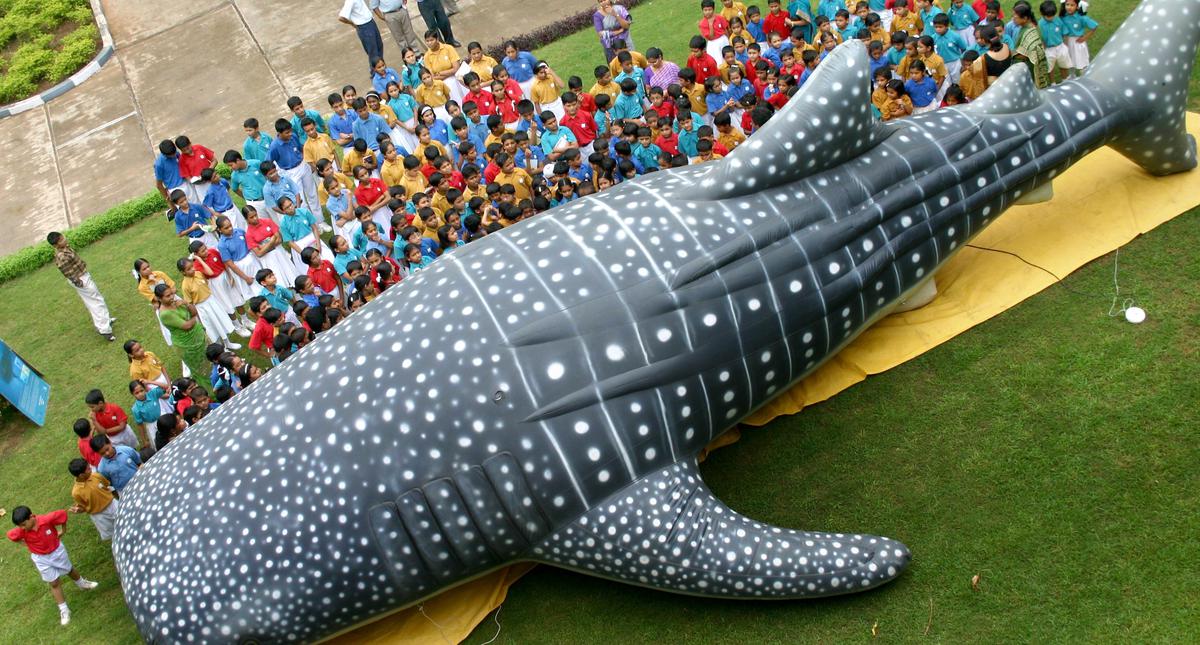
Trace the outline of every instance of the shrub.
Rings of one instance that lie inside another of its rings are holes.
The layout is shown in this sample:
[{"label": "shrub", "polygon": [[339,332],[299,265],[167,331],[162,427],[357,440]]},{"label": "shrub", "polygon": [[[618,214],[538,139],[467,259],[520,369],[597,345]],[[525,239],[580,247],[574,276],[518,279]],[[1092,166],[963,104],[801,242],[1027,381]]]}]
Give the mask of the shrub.
[{"label": "shrub", "polygon": [[[83,248],[107,235],[123,229],[146,218],[163,212],[168,206],[159,193],[153,192],[125,202],[99,215],[86,219],[77,227],[63,231],[73,246],[77,249]],[[32,272],[53,261],[53,249],[44,242],[40,242],[0,259],[0,284]]]},{"label": "shrub", "polygon": [[[42,82],[56,83],[68,77],[88,63],[96,53],[99,31],[94,22],[88,0],[0,0],[0,49],[15,49],[7,61],[0,57],[0,68],[4,69],[0,81],[0,104],[23,99],[35,93]],[[63,24],[74,25],[75,29],[55,43],[54,34]]]}]

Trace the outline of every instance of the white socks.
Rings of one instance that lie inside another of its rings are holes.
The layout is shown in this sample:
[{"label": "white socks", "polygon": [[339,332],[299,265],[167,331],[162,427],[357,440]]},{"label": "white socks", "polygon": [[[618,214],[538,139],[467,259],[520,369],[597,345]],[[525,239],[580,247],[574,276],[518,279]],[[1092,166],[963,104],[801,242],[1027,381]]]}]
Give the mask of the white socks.
[{"label": "white socks", "polygon": [[94,581],[90,581],[82,577],[75,581],[77,587],[82,590],[90,590],[96,588],[98,585],[98,583]]},{"label": "white socks", "polygon": [[60,624],[64,626],[69,624],[71,615],[68,607],[65,602],[63,603],[59,603],[58,606],[60,613]]}]

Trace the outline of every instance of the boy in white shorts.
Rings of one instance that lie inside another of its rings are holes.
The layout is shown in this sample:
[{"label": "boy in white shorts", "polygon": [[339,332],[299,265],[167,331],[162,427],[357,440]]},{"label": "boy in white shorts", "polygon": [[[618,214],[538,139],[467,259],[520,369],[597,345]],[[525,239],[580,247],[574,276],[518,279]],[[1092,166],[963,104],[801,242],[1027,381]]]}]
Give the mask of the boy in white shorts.
[{"label": "boy in white shorts", "polygon": [[7,532],[8,538],[14,542],[24,543],[29,550],[33,561],[43,580],[50,585],[51,593],[59,608],[61,625],[67,625],[70,620],[70,611],[66,603],[60,581],[63,575],[69,576],[80,590],[90,590],[96,588],[98,583],[83,578],[71,563],[66,548],[60,541],[66,530],[67,514],[66,510],[57,510],[40,516],[34,515],[27,506],[17,506],[12,513],[12,519],[16,527]]}]

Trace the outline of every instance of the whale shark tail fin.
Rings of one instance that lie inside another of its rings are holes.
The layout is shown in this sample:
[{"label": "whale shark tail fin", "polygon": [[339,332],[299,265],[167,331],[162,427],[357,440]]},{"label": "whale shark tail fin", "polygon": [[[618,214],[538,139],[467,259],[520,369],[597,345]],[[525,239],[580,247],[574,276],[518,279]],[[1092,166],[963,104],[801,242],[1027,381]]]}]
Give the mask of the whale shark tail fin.
[{"label": "whale shark tail fin", "polygon": [[819,597],[858,592],[883,584],[899,576],[911,558],[906,546],[890,539],[859,534],[812,533],[778,528],[743,517],[716,499],[701,480],[695,460],[674,464],[641,478],[542,541],[531,551],[534,560],[598,576],[690,595],[778,599]]},{"label": "whale shark tail fin", "polygon": [[1097,83],[1124,100],[1141,121],[1108,145],[1153,175],[1166,175],[1189,170],[1197,166],[1196,140],[1185,129],[1188,85],[1200,40],[1200,0],[1145,0],[1115,33],[1110,42],[1097,57],[1084,80]]}]

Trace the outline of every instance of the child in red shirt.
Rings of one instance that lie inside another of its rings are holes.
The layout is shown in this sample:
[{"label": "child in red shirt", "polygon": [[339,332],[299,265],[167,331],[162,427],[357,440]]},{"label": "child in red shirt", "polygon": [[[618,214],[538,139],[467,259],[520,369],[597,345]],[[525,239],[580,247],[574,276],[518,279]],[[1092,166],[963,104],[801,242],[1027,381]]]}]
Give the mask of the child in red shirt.
[{"label": "child in red shirt", "polygon": [[335,267],[330,261],[322,259],[320,253],[316,248],[308,247],[302,253],[302,260],[308,267],[306,274],[309,279],[320,289],[322,294],[335,294],[340,298],[342,297],[341,284]]},{"label": "child in red shirt", "polygon": [[85,402],[90,411],[88,418],[92,426],[93,433],[98,434],[102,432],[108,436],[110,441],[116,445],[125,445],[135,450],[139,449],[139,437],[144,445],[151,445],[146,437],[140,437],[136,435],[128,423],[128,416],[119,406],[106,402],[103,393],[98,389],[94,389],[85,394]]},{"label": "child in red shirt", "polygon": [[763,19],[763,28],[764,32],[768,37],[773,33],[777,33],[781,38],[785,39],[789,38],[791,30],[790,20],[786,11],[782,9],[780,0],[769,0],[768,5],[769,10]]},{"label": "child in red shirt", "polygon": [[59,580],[64,575],[68,575],[80,590],[92,590],[98,583],[83,578],[71,563],[65,546],[60,537],[66,533],[67,513],[64,509],[37,516],[26,506],[17,506],[12,513],[12,521],[17,526],[6,533],[10,541],[23,543],[30,552],[31,557],[43,580],[50,585],[51,593],[57,604],[60,612],[60,624],[66,626],[70,620],[70,613]]},{"label": "child in red shirt", "polygon": [[649,110],[656,112],[660,121],[664,123],[672,123],[675,119],[677,114],[677,110],[673,101],[666,101],[664,89],[657,87],[652,87],[649,92],[649,96],[651,103]]},{"label": "child in red shirt", "polygon": [[93,467],[98,466],[101,458],[99,454],[90,448],[90,439],[92,435],[92,426],[90,421],[85,418],[78,418],[73,425],[73,430],[78,438],[78,449],[81,457]]},{"label": "child in red shirt", "polygon": [[702,36],[693,36],[688,44],[692,54],[687,59],[686,66],[694,71],[696,75],[695,82],[702,86],[707,78],[719,75],[719,69],[715,59],[706,52],[707,42]]},{"label": "child in red shirt", "polygon": [[677,133],[670,127],[664,127],[658,137],[654,142],[662,151],[674,156],[679,154],[679,141]]}]

